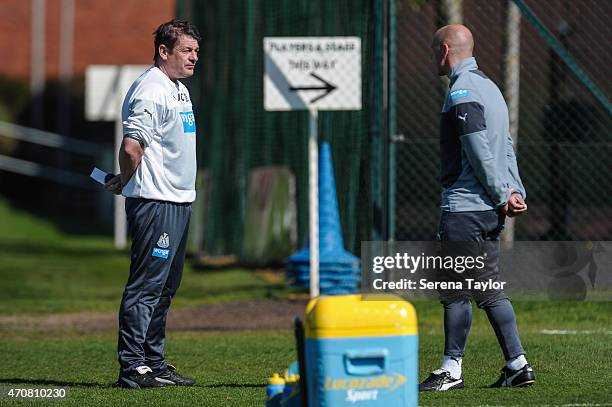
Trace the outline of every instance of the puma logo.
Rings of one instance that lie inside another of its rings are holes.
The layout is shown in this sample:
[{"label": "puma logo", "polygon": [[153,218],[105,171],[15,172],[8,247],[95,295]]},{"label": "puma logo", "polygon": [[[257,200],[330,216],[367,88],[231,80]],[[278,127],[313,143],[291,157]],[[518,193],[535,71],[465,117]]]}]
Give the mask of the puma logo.
[{"label": "puma logo", "polygon": [[152,113],[145,108],[144,111],[145,113],[149,114],[149,115],[152,120]]},{"label": "puma logo", "polygon": [[466,112],[463,116],[459,115],[458,114],[458,118],[464,121],[465,122],[466,122],[467,114]]}]

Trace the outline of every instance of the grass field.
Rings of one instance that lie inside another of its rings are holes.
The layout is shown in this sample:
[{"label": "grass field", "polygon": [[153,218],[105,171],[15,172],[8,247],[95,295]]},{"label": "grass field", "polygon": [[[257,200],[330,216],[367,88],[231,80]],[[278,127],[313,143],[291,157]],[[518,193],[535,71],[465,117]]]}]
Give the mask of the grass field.
[{"label": "grass field", "polygon": [[[47,313],[85,311],[116,311],[129,267],[129,251],[116,251],[109,236],[81,235],[66,235],[55,225],[9,207],[5,201],[0,200],[0,224],[2,229],[0,244],[6,254],[0,258],[0,268],[2,275],[0,286],[0,314],[29,313]],[[283,294],[282,286],[267,284],[250,272],[235,270],[220,272],[197,273],[188,263],[184,270],[187,276],[181,285],[180,294],[175,300],[173,305],[178,307],[205,303],[272,297]],[[72,225],[71,229],[78,229],[79,225]]]},{"label": "grass field", "polygon": [[[295,359],[294,341],[290,329],[216,332],[204,331],[172,331],[168,333],[167,357],[184,371],[198,378],[198,385],[192,388],[169,388],[132,391],[112,388],[117,372],[115,330],[87,331],[59,327],[51,333],[31,329],[8,329],[0,323],[0,352],[3,368],[0,372],[0,390],[4,393],[11,387],[68,386],[69,398],[55,402],[30,401],[32,405],[89,405],[264,406],[265,379],[271,373],[282,369]],[[420,404],[430,406],[455,406],[612,405],[610,362],[612,358],[612,305],[608,302],[582,303],[520,302],[515,304],[524,345],[537,376],[537,385],[526,389],[489,389],[485,386],[495,380],[502,365],[502,356],[484,313],[475,311],[464,367],[466,390],[420,396]],[[115,313],[126,276],[128,261],[127,252],[114,252],[108,236],[65,235],[52,224],[15,210],[0,200],[1,244],[6,254],[0,257],[0,316],[48,317],[54,314],[87,310],[101,312]],[[201,274],[188,267],[175,306],[184,307],[213,302],[265,298],[282,298],[287,294],[284,288],[267,284],[249,271],[240,270]],[[435,301],[420,301],[415,303],[419,317],[420,341],[420,378],[438,365],[443,344],[441,309]],[[567,330],[573,332],[565,335],[544,334],[543,330]],[[0,405],[25,405],[20,401],[13,401],[0,397]]]}]

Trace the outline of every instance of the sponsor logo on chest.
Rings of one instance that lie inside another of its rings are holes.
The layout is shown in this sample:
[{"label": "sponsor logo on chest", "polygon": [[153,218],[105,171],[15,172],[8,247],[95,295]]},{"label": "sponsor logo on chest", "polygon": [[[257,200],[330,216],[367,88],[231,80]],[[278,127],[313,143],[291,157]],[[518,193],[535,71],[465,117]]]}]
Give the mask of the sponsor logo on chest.
[{"label": "sponsor logo on chest", "polygon": [[183,130],[185,133],[196,132],[196,128],[195,119],[193,112],[179,112],[179,114],[181,118],[183,126]]}]

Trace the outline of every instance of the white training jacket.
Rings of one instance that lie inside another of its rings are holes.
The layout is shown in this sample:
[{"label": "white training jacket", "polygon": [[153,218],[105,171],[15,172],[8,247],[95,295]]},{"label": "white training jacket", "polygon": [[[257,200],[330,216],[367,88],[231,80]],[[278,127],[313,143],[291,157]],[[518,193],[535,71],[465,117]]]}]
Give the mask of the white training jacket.
[{"label": "white training jacket", "polygon": [[127,184],[122,191],[122,195],[126,197],[152,199],[180,203],[193,202],[196,196],[195,185],[197,168],[196,157],[196,125],[189,93],[186,87],[179,81],[173,81],[157,67],[152,66],[133,83],[124,100],[122,111],[123,135],[137,141],[143,146],[144,154],[140,164]]}]

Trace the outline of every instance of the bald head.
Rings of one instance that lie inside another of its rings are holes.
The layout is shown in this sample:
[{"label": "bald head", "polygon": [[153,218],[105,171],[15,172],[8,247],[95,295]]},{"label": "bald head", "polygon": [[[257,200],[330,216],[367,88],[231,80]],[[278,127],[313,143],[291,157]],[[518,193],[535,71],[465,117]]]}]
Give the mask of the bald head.
[{"label": "bald head", "polygon": [[453,65],[457,64],[462,60],[473,56],[474,41],[471,31],[463,25],[459,24],[451,24],[443,27],[437,30],[433,37],[432,47],[436,56],[436,61],[439,65],[439,74],[448,74]]},{"label": "bald head", "polygon": [[472,56],[474,44],[472,33],[468,28],[460,24],[454,24],[452,25],[448,25],[441,28],[437,31],[434,37],[438,45],[447,44],[451,53],[462,58],[467,58]]}]

